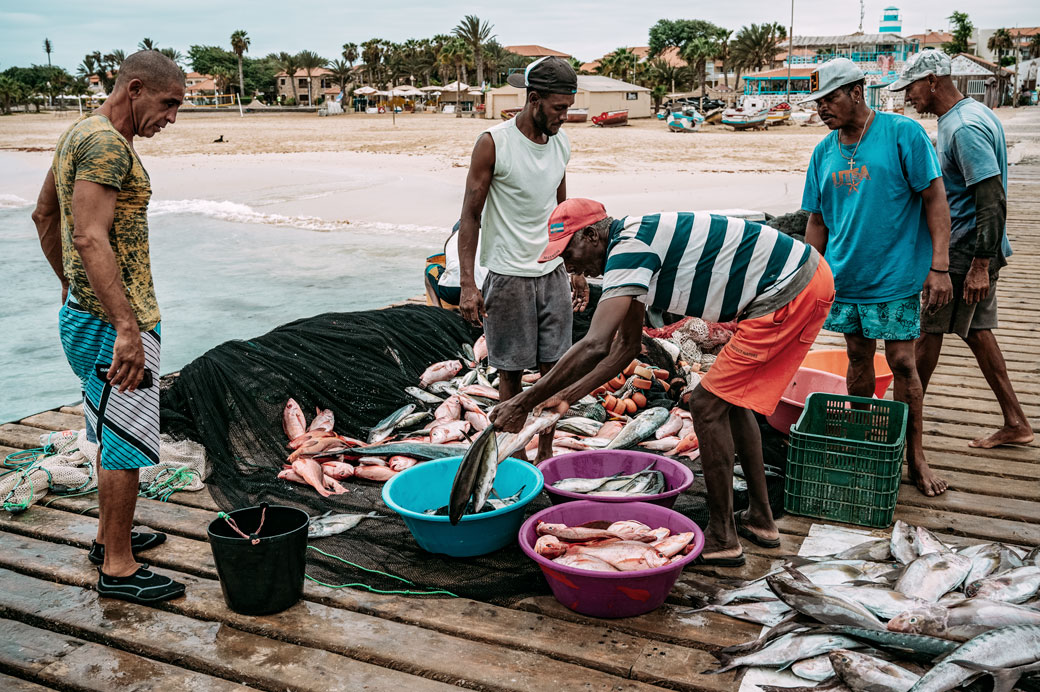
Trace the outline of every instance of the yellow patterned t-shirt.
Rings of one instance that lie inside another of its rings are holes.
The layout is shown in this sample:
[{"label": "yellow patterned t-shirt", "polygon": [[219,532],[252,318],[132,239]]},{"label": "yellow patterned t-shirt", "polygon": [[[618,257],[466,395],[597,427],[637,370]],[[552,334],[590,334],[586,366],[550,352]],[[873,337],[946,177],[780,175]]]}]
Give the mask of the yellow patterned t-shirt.
[{"label": "yellow patterned t-shirt", "polygon": [[101,184],[118,190],[112,227],[109,232],[109,238],[130,305],[142,330],[152,330],[160,320],[150,268],[147,209],[151,193],[150,180],[142,164],[130,145],[105,116],[94,114],[80,119],[63,134],[58,143],[52,165],[61,214],[63,268],[73,298],[89,312],[100,319],[111,322],[90,285],[80,256],[73,243],[74,222],[72,204],[75,181],[83,180]]}]

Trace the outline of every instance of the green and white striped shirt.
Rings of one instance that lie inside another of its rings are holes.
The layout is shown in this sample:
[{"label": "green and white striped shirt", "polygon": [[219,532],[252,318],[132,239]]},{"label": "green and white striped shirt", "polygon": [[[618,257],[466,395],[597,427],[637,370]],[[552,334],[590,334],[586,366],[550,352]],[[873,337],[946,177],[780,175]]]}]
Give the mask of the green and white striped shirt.
[{"label": "green and white striped shirt", "polygon": [[615,220],[611,227],[603,286],[603,299],[618,295],[632,295],[651,308],[722,322],[767,314],[789,302],[809,283],[818,263],[818,254],[808,245],[760,223],[701,212],[669,212]]}]

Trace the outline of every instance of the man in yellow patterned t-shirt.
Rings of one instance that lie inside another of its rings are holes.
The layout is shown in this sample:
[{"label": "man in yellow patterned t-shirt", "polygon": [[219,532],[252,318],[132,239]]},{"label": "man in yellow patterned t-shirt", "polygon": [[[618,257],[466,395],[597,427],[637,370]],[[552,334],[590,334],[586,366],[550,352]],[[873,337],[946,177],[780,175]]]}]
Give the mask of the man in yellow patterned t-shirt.
[{"label": "man in yellow patterned t-shirt", "polygon": [[135,554],[163,543],[165,534],[131,532],[138,488],[139,469],[159,461],[159,398],[157,378],[159,371],[160,319],[150,270],[147,212],[151,191],[149,178],[133,147],[134,137],[150,137],[175,120],[184,96],[184,75],[174,62],[156,51],[142,51],[129,56],[120,67],[111,95],[99,109],[75,122],[60,138],[33,216],[45,256],[61,282],[63,305],[58,319],[65,355],[82,384],[87,438],[98,445],[99,522],[97,536],[87,558],[99,567],[98,594],[139,603],[153,603],[183,595],[184,586],[137,563]]}]

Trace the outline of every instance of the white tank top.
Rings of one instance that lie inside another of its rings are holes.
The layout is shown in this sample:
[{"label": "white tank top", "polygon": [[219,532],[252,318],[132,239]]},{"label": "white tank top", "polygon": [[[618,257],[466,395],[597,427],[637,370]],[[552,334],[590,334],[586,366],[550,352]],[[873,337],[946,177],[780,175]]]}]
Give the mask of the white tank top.
[{"label": "white tank top", "polygon": [[495,164],[493,177],[486,200],[482,217],[480,263],[489,270],[505,275],[535,277],[545,275],[555,270],[563,261],[558,259],[542,264],[537,261],[548,243],[548,217],[557,204],[557,190],[564,177],[570,154],[570,141],[562,130],[544,145],[535,143],[518,130],[514,117],[487,130],[495,144]]}]

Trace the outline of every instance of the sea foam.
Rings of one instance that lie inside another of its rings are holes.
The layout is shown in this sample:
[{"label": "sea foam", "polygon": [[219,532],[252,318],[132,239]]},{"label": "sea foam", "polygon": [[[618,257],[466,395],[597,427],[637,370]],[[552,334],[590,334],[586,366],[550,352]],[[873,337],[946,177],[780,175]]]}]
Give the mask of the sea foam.
[{"label": "sea foam", "polygon": [[32,204],[32,202],[17,195],[9,194],[0,194],[0,209],[18,208]]},{"label": "sea foam", "polygon": [[149,207],[149,213],[153,215],[178,214],[195,214],[230,222],[259,224],[294,227],[306,230],[321,231],[332,231],[341,230],[350,225],[350,220],[330,220],[309,216],[291,216],[260,212],[244,204],[228,201],[218,201],[197,199],[167,200],[153,201]]}]

